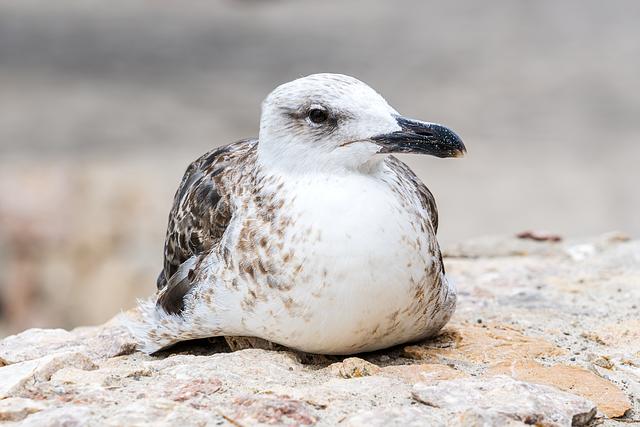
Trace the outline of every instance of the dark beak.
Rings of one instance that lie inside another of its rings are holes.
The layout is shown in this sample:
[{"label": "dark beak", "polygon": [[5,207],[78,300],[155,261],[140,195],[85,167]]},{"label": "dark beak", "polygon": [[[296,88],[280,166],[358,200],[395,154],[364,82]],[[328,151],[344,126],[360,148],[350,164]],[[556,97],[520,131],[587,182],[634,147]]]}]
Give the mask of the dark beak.
[{"label": "dark beak", "polygon": [[380,153],[410,153],[427,154],[442,158],[451,157],[460,157],[464,155],[466,149],[460,137],[448,128],[437,124],[418,121],[399,116],[396,120],[401,130],[386,134],[378,135],[370,139],[381,147]]}]

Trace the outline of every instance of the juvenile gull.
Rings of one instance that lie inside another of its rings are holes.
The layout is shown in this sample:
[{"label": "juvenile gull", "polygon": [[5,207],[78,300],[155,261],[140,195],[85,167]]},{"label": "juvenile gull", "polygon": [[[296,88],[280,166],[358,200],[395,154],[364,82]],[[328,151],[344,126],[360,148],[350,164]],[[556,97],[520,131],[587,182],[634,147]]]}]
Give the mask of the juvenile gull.
[{"label": "juvenile gull", "polygon": [[129,324],[144,351],[153,352],[183,340],[216,336],[254,336],[301,351],[322,354],[346,354],[371,351],[432,336],[447,323],[455,307],[456,289],[447,281],[436,236],[438,217],[434,198],[427,188],[406,165],[389,153],[418,153],[444,157],[459,157],[466,151],[458,135],[443,126],[404,118],[375,91],[355,78],[336,74],[315,74],[278,86],[263,102],[258,139],[244,140],[211,151],[190,164],[176,194],[170,216],[156,298],[139,303],[141,316]]}]

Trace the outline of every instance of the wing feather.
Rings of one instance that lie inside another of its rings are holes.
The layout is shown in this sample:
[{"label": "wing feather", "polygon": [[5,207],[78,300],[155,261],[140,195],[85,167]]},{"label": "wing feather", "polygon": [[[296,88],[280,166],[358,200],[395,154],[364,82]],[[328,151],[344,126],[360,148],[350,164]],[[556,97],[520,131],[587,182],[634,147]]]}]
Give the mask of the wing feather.
[{"label": "wing feather", "polygon": [[193,286],[191,270],[198,260],[220,241],[231,219],[232,213],[229,199],[232,189],[221,179],[230,169],[239,167],[244,154],[256,146],[256,140],[244,140],[212,150],[199,158],[189,165],[176,192],[169,218],[164,248],[164,258],[163,269],[157,279],[157,286],[160,293],[157,303],[169,313],[177,314],[181,313],[184,296]]},{"label": "wing feather", "polygon": [[405,163],[393,156],[389,156],[387,160],[389,167],[393,170],[400,176],[411,184],[410,187],[415,189],[420,200],[423,204],[430,214],[430,218],[434,233],[437,233],[439,220],[438,216],[438,212],[434,196],[426,186]]},{"label": "wing feather", "polygon": [[[387,160],[390,168],[395,171],[397,176],[411,184],[407,187],[415,189],[417,195],[424,208],[428,211],[430,220],[434,234],[434,238],[438,230],[439,220],[437,207],[434,196],[426,186],[405,163],[393,156],[389,156]],[[438,257],[442,274],[446,273],[441,251],[437,245],[436,246],[435,251]]]}]

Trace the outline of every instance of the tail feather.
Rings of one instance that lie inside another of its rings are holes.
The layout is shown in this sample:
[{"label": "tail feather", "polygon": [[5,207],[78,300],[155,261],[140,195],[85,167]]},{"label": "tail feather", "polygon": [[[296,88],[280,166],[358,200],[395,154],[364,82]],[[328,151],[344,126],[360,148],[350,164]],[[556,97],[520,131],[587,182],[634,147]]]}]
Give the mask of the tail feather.
[{"label": "tail feather", "polygon": [[172,345],[182,340],[181,337],[187,325],[184,319],[180,316],[168,314],[158,307],[152,299],[138,300],[138,309],[132,313],[129,313],[124,317],[123,322],[138,344],[138,349],[143,352],[150,354]]},{"label": "tail feather", "polygon": [[153,299],[138,300],[138,308],[133,314],[129,313],[123,318],[123,323],[138,343],[138,349],[143,352],[149,354],[156,352],[179,342],[194,339],[217,336],[217,329],[195,321],[193,316],[170,314],[155,303]]},{"label": "tail feather", "polygon": [[158,295],[149,299],[139,300],[137,309],[124,316],[123,323],[138,343],[138,349],[149,354],[156,352],[179,342],[194,339],[211,337],[221,335],[222,331],[219,313],[224,313],[225,310],[214,305],[198,304],[198,299],[192,294],[185,296],[184,309],[178,314],[170,313],[158,302],[166,288]]}]

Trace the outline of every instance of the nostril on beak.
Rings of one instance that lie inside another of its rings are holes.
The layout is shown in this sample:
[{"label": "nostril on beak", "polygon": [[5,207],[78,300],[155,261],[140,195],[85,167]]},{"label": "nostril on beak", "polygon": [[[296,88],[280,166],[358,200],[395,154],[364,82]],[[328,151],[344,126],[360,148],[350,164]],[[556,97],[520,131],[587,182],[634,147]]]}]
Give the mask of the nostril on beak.
[{"label": "nostril on beak", "polygon": [[418,129],[413,131],[415,132],[415,133],[422,136],[433,137],[434,135],[434,133],[428,130],[424,129]]},{"label": "nostril on beak", "polygon": [[424,123],[416,121],[402,117],[398,117],[397,121],[400,126],[402,130],[410,132],[416,135],[431,138],[435,137],[435,133]]}]

